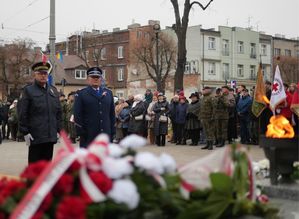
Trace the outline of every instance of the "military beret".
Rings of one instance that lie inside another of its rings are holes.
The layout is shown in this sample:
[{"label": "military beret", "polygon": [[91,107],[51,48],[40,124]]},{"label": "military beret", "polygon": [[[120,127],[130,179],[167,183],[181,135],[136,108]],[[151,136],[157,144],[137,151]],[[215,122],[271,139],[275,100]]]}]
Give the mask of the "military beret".
[{"label": "military beret", "polygon": [[32,71],[37,72],[45,72],[49,73],[49,72],[51,68],[51,64],[48,62],[39,62],[35,63],[32,67]]},{"label": "military beret", "polygon": [[229,90],[231,88],[229,86],[225,85],[221,87],[224,88],[225,88]]},{"label": "military beret", "polygon": [[87,72],[87,76],[100,76],[98,77],[102,76],[103,72],[102,71],[99,67],[92,67],[88,69]]}]

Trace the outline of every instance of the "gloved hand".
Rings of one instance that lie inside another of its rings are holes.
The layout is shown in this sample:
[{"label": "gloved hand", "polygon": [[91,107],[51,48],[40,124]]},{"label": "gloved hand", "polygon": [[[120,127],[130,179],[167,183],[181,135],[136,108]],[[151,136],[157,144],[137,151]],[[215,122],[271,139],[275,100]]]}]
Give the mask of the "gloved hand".
[{"label": "gloved hand", "polygon": [[24,136],[25,141],[27,146],[30,146],[32,140],[33,142],[34,139],[30,133],[28,133],[28,134]]}]

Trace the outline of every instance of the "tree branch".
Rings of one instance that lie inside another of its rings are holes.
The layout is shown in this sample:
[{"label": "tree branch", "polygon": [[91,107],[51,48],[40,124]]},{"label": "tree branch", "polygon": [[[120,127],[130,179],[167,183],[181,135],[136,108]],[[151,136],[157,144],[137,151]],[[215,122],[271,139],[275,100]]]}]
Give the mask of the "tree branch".
[{"label": "tree branch", "polygon": [[205,6],[203,6],[200,2],[196,1],[194,1],[190,4],[190,8],[192,8],[192,6],[196,4],[200,6],[202,9],[202,10],[206,10],[212,2],[214,0],[210,0],[208,4]]}]

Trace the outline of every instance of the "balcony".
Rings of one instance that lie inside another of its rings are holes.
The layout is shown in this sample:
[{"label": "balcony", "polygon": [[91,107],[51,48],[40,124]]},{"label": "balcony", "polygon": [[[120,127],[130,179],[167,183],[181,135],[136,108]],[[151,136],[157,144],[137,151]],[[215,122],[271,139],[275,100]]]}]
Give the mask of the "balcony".
[{"label": "balcony", "polygon": [[222,55],[225,56],[229,56],[229,50],[222,50]]},{"label": "balcony", "polygon": [[251,53],[250,56],[251,57],[249,58],[256,59],[257,55],[255,53]]}]

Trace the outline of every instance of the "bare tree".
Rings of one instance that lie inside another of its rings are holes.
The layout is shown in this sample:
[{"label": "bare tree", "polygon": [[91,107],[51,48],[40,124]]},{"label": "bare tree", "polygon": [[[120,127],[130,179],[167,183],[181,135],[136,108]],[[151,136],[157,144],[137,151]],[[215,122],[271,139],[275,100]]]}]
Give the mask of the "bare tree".
[{"label": "bare tree", "polygon": [[85,62],[86,66],[90,66],[92,62],[93,65],[100,66],[100,62],[104,55],[105,50],[103,40],[103,36],[99,34],[94,35],[90,33],[88,33],[88,34],[84,36],[83,34],[82,39],[82,46],[80,56]]},{"label": "bare tree", "polygon": [[181,19],[178,1],[179,0],[170,0],[172,4],[174,9],[175,19],[175,23],[173,26],[173,28],[177,36],[178,41],[177,42],[178,51],[177,62],[177,66],[175,74],[175,79],[174,88],[175,90],[179,89],[183,89],[183,80],[185,68],[187,51],[186,50],[186,34],[188,26],[189,20],[189,15],[190,11],[194,5],[196,5],[200,6],[202,10],[206,10],[213,0],[210,0],[206,6],[203,6],[200,2],[196,1],[185,0],[184,2],[184,6],[183,15]]},{"label": "bare tree", "polygon": [[[137,61],[142,63],[145,68],[147,73],[150,77],[156,84],[158,92],[165,92],[165,83],[170,71],[175,66],[176,52],[175,42],[168,36],[166,34],[160,33],[158,44],[158,52],[156,49],[156,42],[154,34],[152,33],[148,33],[149,37],[138,44],[132,51],[133,55]],[[156,55],[158,54],[158,60]],[[157,63],[156,59],[158,61],[158,65]]]},{"label": "bare tree", "polygon": [[30,78],[30,68],[36,59],[37,54],[34,52],[33,47],[35,43],[31,40],[27,39],[17,39],[11,44],[6,45],[0,48],[0,82],[5,89],[3,91],[6,96],[9,94],[9,88],[11,88],[12,92],[16,92],[19,88],[27,83]]},{"label": "bare tree", "polygon": [[295,57],[286,56],[282,56],[279,58],[279,62],[275,57],[274,60],[274,66],[279,65],[281,72],[282,80],[286,83],[290,83],[295,82],[296,84],[299,80],[299,67],[298,69],[299,63],[299,59]]}]

